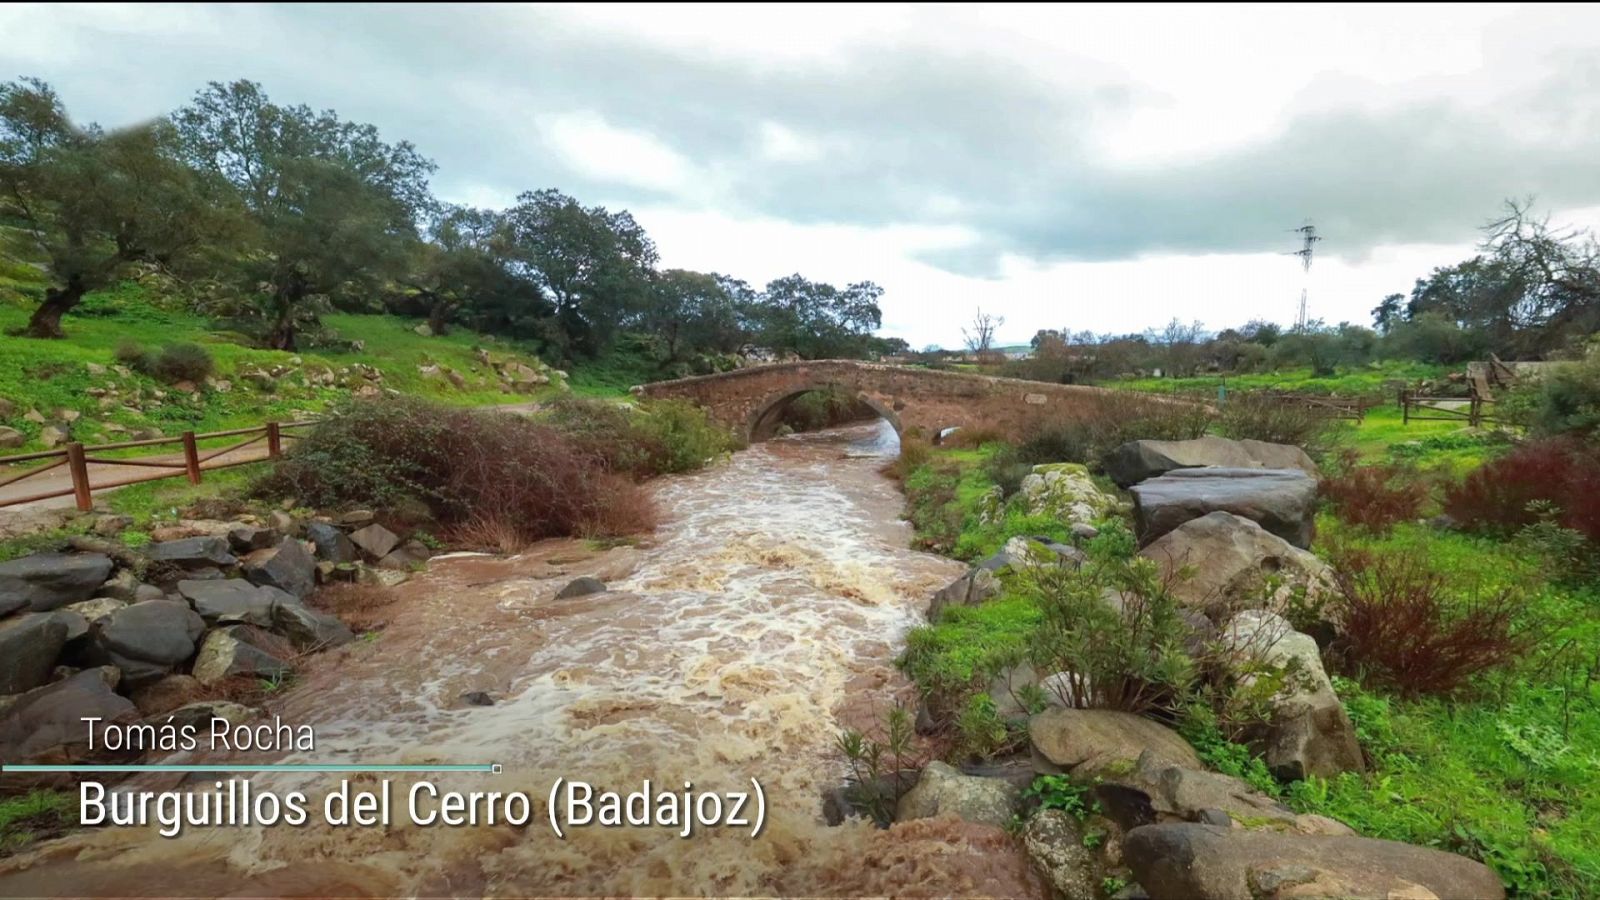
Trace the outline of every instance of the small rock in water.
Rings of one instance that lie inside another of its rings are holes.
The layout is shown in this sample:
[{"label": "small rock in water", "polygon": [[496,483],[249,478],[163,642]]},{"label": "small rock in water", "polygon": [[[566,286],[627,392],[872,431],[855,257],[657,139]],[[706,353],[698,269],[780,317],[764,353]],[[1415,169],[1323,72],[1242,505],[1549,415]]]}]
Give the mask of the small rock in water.
[{"label": "small rock in water", "polygon": [[598,593],[602,593],[608,590],[607,586],[599,579],[592,576],[582,576],[575,579],[555,595],[555,599],[568,599]]},{"label": "small rock in water", "polygon": [[466,703],[473,706],[494,706],[494,699],[487,693],[483,691],[471,691],[461,695],[461,700]]}]

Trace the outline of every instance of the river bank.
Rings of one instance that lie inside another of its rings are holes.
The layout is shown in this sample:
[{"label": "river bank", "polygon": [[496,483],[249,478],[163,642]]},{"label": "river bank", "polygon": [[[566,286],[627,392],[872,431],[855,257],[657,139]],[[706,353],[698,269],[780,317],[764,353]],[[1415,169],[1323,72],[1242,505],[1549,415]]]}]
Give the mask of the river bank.
[{"label": "river bank", "polygon": [[[820,794],[844,775],[832,741],[842,726],[868,724],[909,690],[892,662],[933,592],[963,568],[947,559],[910,551],[898,490],[877,471],[895,446],[880,424],[769,441],[699,474],[664,478],[650,486],[664,521],[647,541],[601,550],[576,541],[548,541],[517,557],[447,556],[402,587],[382,636],[322,655],[274,710],[286,720],[315,727],[321,761],[379,764],[499,763],[502,775],[454,774],[431,778],[442,790],[518,790],[542,797],[557,776],[634,790],[645,777],[665,786],[689,780],[703,790],[737,789],[755,777],[767,793],[769,821],[758,839],[740,831],[707,831],[685,841],[671,829],[582,829],[559,841],[544,827],[253,828],[199,830],[171,841],[146,830],[89,830],[0,864],[0,891],[7,893],[147,893],[488,894],[1036,894],[1039,890],[1020,853],[1002,830],[934,818],[878,831],[863,823],[829,829],[819,820]],[[270,776],[258,783],[319,795],[333,786],[327,776]],[[555,593],[581,574],[599,577],[611,590],[557,601]],[[309,761],[306,754],[235,754],[208,762]],[[494,705],[470,706],[460,698],[480,690]]]}]

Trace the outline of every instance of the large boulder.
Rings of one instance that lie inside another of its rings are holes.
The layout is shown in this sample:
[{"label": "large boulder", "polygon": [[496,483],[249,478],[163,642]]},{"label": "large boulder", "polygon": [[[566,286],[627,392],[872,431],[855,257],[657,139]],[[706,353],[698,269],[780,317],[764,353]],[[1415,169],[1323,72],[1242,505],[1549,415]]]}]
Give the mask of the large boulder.
[{"label": "large boulder", "polygon": [[952,582],[932,596],[927,613],[928,622],[936,622],[944,609],[949,607],[978,605],[996,595],[1001,587],[993,571],[980,567],[976,567]]},{"label": "large boulder", "polygon": [[281,538],[276,529],[251,525],[236,525],[228,531],[227,538],[230,546],[234,553],[241,555],[272,547],[278,544]]},{"label": "large boulder", "polygon": [[238,625],[214,630],[207,634],[193,667],[193,676],[203,684],[210,684],[231,676],[255,676],[273,678],[291,674],[293,670],[290,664],[255,645],[247,626]]},{"label": "large boulder", "polygon": [[348,643],[354,636],[348,627],[336,617],[309,608],[299,604],[278,604],[273,611],[273,629],[287,637],[300,650],[316,650]]},{"label": "large boulder", "polygon": [[[1272,720],[1263,740],[1265,761],[1274,774],[1288,781],[1314,775],[1326,777],[1345,771],[1363,770],[1364,761],[1352,724],[1322,665],[1317,644],[1310,636],[1297,631],[1283,618],[1265,610],[1247,610],[1236,615],[1223,628],[1221,639],[1237,669],[1263,664],[1284,669],[1292,675],[1272,700]],[[1256,676],[1247,674],[1241,679],[1246,685]]]},{"label": "large boulder", "polygon": [[1317,467],[1303,449],[1294,446],[1250,440],[1239,441],[1210,435],[1196,439],[1179,441],[1138,440],[1126,443],[1113,450],[1103,461],[1106,474],[1120,486],[1127,487],[1178,469],[1203,467],[1296,469],[1314,478],[1318,475]]},{"label": "large boulder", "polygon": [[43,685],[48,681],[58,656],[69,637],[67,624],[57,618],[55,613],[33,613],[0,624],[0,695],[21,693]]},{"label": "large boulder", "polygon": [[299,541],[293,538],[284,538],[277,546],[251,552],[243,560],[242,573],[249,582],[257,585],[276,588],[302,600],[315,589],[316,560]]},{"label": "large boulder", "polygon": [[337,564],[356,562],[359,557],[359,551],[344,531],[329,523],[313,521],[306,526],[307,537],[312,541],[318,558]]},{"label": "large boulder", "polygon": [[1023,478],[1018,495],[1029,514],[1047,516],[1066,524],[1091,524],[1109,515],[1116,509],[1118,499],[1096,487],[1085,465],[1073,463],[1054,463],[1034,466],[1029,474]]},{"label": "large boulder", "polygon": [[1190,900],[1257,900],[1261,898],[1418,898],[1446,898],[1504,898],[1505,890],[1497,876],[1483,864],[1446,852],[1402,843],[1351,836],[1293,835],[1189,823],[1169,823],[1139,827],[1125,836],[1122,855],[1138,883],[1156,900],[1181,897]]},{"label": "large boulder", "polygon": [[[1141,550],[1139,555],[1152,559],[1161,567],[1163,579],[1173,596],[1188,607],[1216,612],[1253,604],[1278,608],[1299,590],[1312,602],[1334,588],[1331,569],[1311,552],[1296,547],[1251,520],[1219,510],[1181,524]],[[1277,584],[1273,597],[1264,596],[1269,580]],[[1176,577],[1186,569],[1188,578]]]},{"label": "large boulder", "polygon": [[[103,758],[103,754],[89,751],[91,730],[84,720],[90,718],[100,720],[93,726],[96,749],[105,743],[98,738],[110,725],[134,722],[140,717],[133,703],[115,692],[119,674],[115,668],[105,667],[84,670],[63,680],[37,688],[21,696],[0,718],[0,758],[9,763],[52,764],[72,764]],[[72,776],[8,775],[0,776],[0,791],[17,790],[40,786],[69,783]]]},{"label": "large boulder", "polygon": [[1196,468],[1180,469],[1135,485],[1132,489],[1136,526],[1141,544],[1148,544],[1187,522],[1220,510],[1256,521],[1268,531],[1301,548],[1309,547],[1315,532],[1314,518],[1317,498],[1317,480],[1296,469]]},{"label": "large boulder", "polygon": [[194,609],[207,624],[245,623],[266,627],[273,625],[275,607],[281,604],[299,605],[299,599],[274,587],[256,585],[242,579],[219,580],[182,580],[177,584],[178,593],[191,603]]},{"label": "large boulder", "polygon": [[1154,758],[1167,764],[1199,769],[1202,765],[1194,749],[1174,731],[1152,720],[1131,713],[1098,709],[1062,709],[1049,709],[1029,720],[1029,737],[1036,756],[1051,765],[1076,775],[1096,774],[1109,768],[1125,768],[1135,764],[1147,750],[1154,754]]},{"label": "large boulder", "polygon": [[[1263,827],[1287,832],[1353,834],[1352,830],[1337,821],[1320,816],[1298,815],[1286,806],[1258,791],[1240,779],[1218,773],[1169,764],[1159,760],[1153,752],[1145,751],[1133,767],[1107,775],[1104,783],[1096,788],[1102,807],[1126,829],[1161,821],[1201,821],[1220,813],[1249,827]],[[1137,802],[1130,802],[1129,794],[1137,792]]]},{"label": "large boulder", "polygon": [[114,655],[167,667],[188,660],[195,652],[195,643],[206,629],[203,620],[186,603],[162,600],[130,605],[114,612],[95,623],[94,631],[99,645]]},{"label": "large boulder", "polygon": [[896,821],[906,821],[951,813],[964,821],[1004,827],[1013,819],[1017,792],[1015,788],[1004,780],[966,775],[943,762],[932,761],[924,769],[916,785],[899,799],[896,809]]},{"label": "large boulder", "polygon": [[164,562],[188,569],[235,565],[238,561],[230,551],[228,541],[222,537],[200,536],[160,542],[151,544],[146,551],[148,558],[153,562]]},{"label": "large boulder", "polygon": [[991,679],[988,692],[995,705],[996,713],[1003,719],[1025,718],[1031,712],[1025,702],[1033,690],[1037,689],[1044,706],[1066,708],[1074,705],[1071,701],[1080,694],[1075,688],[1087,687],[1086,682],[1080,685],[1080,677],[1070,672],[1059,672],[1041,677],[1031,664],[1023,662],[1002,671]]},{"label": "large boulder", "polygon": [[414,570],[432,557],[432,551],[422,541],[413,539],[402,544],[378,561],[376,565],[382,568],[406,571]]},{"label": "large boulder", "polygon": [[35,611],[49,611],[70,603],[90,599],[107,579],[113,567],[111,559],[103,554],[93,553],[62,554],[52,553],[34,555],[0,563],[0,615],[25,606]]}]

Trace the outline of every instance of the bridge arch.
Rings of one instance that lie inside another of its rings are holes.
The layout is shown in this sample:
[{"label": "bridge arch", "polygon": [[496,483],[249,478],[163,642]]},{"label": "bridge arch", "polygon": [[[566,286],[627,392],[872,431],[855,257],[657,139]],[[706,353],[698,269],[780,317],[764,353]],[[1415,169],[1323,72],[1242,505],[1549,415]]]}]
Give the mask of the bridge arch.
[{"label": "bridge arch", "polygon": [[775,408],[806,391],[835,386],[860,397],[904,435],[914,430],[930,437],[947,427],[981,428],[1012,439],[1024,438],[1030,429],[1044,422],[1089,418],[1106,414],[1109,405],[1124,406],[1132,402],[1162,402],[1151,398],[1136,399],[1125,392],[1079,385],[1065,385],[847,360],[822,360],[761,365],[717,374],[652,383],[633,388],[640,397],[685,400],[704,407],[714,419],[750,438],[762,437],[759,430]]},{"label": "bridge arch", "polygon": [[843,389],[870,408],[893,427],[897,435],[901,432],[900,418],[894,409],[892,403],[886,404],[858,386],[835,381],[818,382],[796,389],[791,386],[782,387],[756,402],[744,425],[743,437],[752,441],[767,439],[776,429],[776,418],[788,405],[803,394],[811,392]]}]

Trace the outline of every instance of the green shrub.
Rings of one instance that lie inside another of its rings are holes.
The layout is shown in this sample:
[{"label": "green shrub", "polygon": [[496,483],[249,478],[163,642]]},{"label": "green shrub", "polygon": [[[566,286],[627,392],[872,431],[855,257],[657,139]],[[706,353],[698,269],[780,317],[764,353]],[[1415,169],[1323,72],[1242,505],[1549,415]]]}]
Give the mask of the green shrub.
[{"label": "green shrub", "polygon": [[[1053,565],[1024,566],[1017,577],[1017,590],[1034,601],[1041,613],[1040,625],[1030,638],[1029,654],[1037,671],[1074,673],[1057,686],[1062,702],[1077,708],[1105,708],[1137,713],[1175,712],[1187,702],[1199,674],[1194,660],[1183,650],[1188,628],[1154,561],[1140,558],[1109,561],[1092,560],[1081,568]],[[1121,604],[1110,604],[1104,599],[1110,591],[1120,592]]]},{"label": "green shrub", "polygon": [[701,408],[679,401],[655,401],[632,409],[607,401],[568,396],[551,402],[541,415],[541,421],[564,435],[586,453],[602,460],[609,469],[638,479],[699,469],[710,459],[738,448],[733,433],[711,421]]},{"label": "green shrub", "polygon": [[131,338],[121,338],[114,349],[114,357],[119,363],[143,370],[145,366],[146,351],[144,347]]},{"label": "green shrub", "polygon": [[1554,366],[1539,379],[1526,382],[1497,404],[1497,412],[1504,417],[1523,425],[1538,436],[1574,436],[1590,440],[1600,434],[1600,353],[1591,353],[1581,361]]}]

